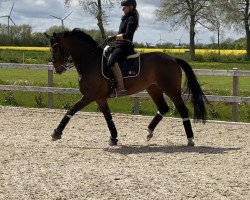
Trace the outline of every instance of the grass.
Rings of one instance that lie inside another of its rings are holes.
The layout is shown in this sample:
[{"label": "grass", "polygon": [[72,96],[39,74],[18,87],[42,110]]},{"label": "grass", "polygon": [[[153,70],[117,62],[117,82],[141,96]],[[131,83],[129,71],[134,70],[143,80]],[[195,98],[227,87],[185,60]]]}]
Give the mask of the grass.
[{"label": "grass", "polygon": [[[7,84],[47,86],[47,70],[15,69],[0,69],[0,84]],[[42,108],[47,106],[47,93],[29,92],[28,96],[26,92],[2,92],[0,94],[0,105],[10,105],[28,107],[40,107]],[[227,95],[232,95],[232,77],[208,76],[198,76],[199,81],[201,84],[205,94],[222,95],[229,96]],[[213,103],[213,107],[208,106],[208,118],[218,120],[218,119],[231,121],[231,104]],[[133,98],[129,97],[123,97],[125,98],[113,99],[108,100],[112,112],[129,114],[133,113]],[[54,83],[55,87],[61,87],[78,88],[77,73],[74,71],[68,71],[67,73],[60,75],[54,75]],[[80,95],[58,94],[54,96],[54,108],[67,109],[73,105],[80,97]],[[155,106],[151,99],[147,98],[143,98],[141,101],[140,113],[144,115],[154,115],[157,111]],[[240,77],[240,96],[250,96],[250,81],[249,77]],[[250,122],[250,105],[240,105],[239,116],[240,121],[245,122]],[[98,112],[97,105],[94,102],[82,110],[84,111],[93,112]],[[171,109],[167,116],[178,117],[179,115],[175,109],[172,102],[168,101]],[[192,117],[193,108],[189,103],[188,105]],[[218,114],[220,118],[216,118]]]},{"label": "grass", "polygon": [[250,70],[250,63],[248,62],[237,62],[239,63],[234,62],[228,63],[210,62],[189,62],[193,69],[205,69],[222,70],[232,70],[234,68],[238,68],[240,70]]},{"label": "grass", "polygon": [[[189,61],[189,59],[188,55],[184,54],[174,54],[172,55],[183,59],[188,61],[194,69],[214,69],[231,70],[236,67],[242,70],[250,70],[250,62],[248,61],[243,61],[241,56],[239,57],[236,55],[232,55],[224,57],[222,55],[223,59],[223,62],[218,62],[212,61],[208,55],[206,60],[206,56],[199,56],[198,54],[198,60],[200,61],[192,62],[194,61]],[[16,63],[37,64],[46,64],[51,61],[51,53],[48,51],[23,51],[5,50],[1,50],[0,48],[0,63]],[[205,60],[206,62],[203,61]]]},{"label": "grass", "polygon": [[[0,69],[0,84],[47,86],[48,71],[44,70],[19,69]],[[30,93],[22,92],[0,91],[0,105],[9,105],[29,107],[47,107],[47,93],[29,92]],[[0,50],[0,62],[46,64],[51,60],[51,52],[27,51]],[[216,76],[198,76],[199,81],[205,93],[205,94],[220,95],[224,96],[232,95],[232,77]],[[199,62],[189,62],[194,69],[232,70],[235,66],[241,70],[250,70],[250,62],[226,62],[222,63],[218,62]],[[218,120],[217,115],[220,120],[231,120],[231,104],[213,103],[213,108],[208,105],[208,113],[209,119],[214,119]],[[133,111],[133,98],[129,97],[123,97],[125,98],[113,99],[108,100],[112,112],[131,114]],[[54,75],[54,86],[59,87],[78,88],[78,77],[76,71],[69,71],[62,75]],[[66,109],[72,106],[80,97],[80,95],[58,94],[54,96],[54,108]],[[141,101],[141,106],[140,110],[142,115],[155,115],[157,109],[156,108],[151,99],[143,98]],[[250,77],[240,77],[240,87],[239,96],[250,96]],[[245,122],[250,122],[250,105],[239,105],[239,120]],[[98,112],[97,105],[94,102],[82,110],[85,111]],[[167,116],[171,116],[174,117],[179,116],[172,103],[173,102],[169,102],[171,109]],[[189,103],[188,105],[192,117],[193,108]]]},{"label": "grass", "polygon": [[[28,85],[47,86],[47,70],[19,69],[0,69],[0,84],[9,84]],[[218,76],[198,76],[199,81],[206,94],[225,95],[232,95],[232,87],[233,83],[232,81],[232,77]],[[54,78],[54,83],[55,87],[63,87],[78,88],[78,77],[76,71],[69,71],[61,75],[54,75],[53,80]],[[240,96],[250,96],[250,77],[240,77]]]},{"label": "grass", "polygon": [[[30,107],[47,108],[47,93],[29,92],[29,96],[24,92],[5,92],[0,92],[0,104],[3,105],[19,106],[26,107]],[[232,121],[232,108],[230,104],[218,103],[214,103],[210,105],[208,104],[205,106],[207,107],[208,119],[213,120],[217,120]],[[116,113],[133,114],[133,97],[123,97],[116,99],[112,99],[108,100],[111,112]],[[59,109],[68,109],[73,106],[76,101],[80,98],[80,95],[62,94],[54,95],[54,100],[53,107]],[[156,106],[154,104],[150,98],[142,98],[140,105],[140,114],[145,115],[155,115],[157,110]],[[239,105],[239,111],[238,113],[239,121],[244,122],[250,123],[250,105]],[[170,110],[166,116],[171,117],[180,117],[172,102],[169,99],[168,104],[170,106]],[[98,108],[95,102],[94,102],[89,105],[85,107],[82,111],[91,112],[99,112]],[[193,116],[193,107],[190,102],[187,105],[191,119]],[[40,101],[36,100],[40,97]]]},{"label": "grass", "polygon": [[37,51],[23,51],[5,50],[0,50],[0,63],[16,63],[35,64],[46,64],[51,61],[51,53],[48,51],[43,52]]},{"label": "grass", "polygon": [[[6,69],[2,68],[4,69],[0,69],[0,83],[3,84],[9,84],[28,85],[47,86],[48,72],[47,70],[26,69]],[[53,76],[54,84],[55,87],[67,87],[78,88],[78,81],[77,83],[78,78],[77,73],[74,71],[68,71],[68,72],[61,75],[55,75]]]}]

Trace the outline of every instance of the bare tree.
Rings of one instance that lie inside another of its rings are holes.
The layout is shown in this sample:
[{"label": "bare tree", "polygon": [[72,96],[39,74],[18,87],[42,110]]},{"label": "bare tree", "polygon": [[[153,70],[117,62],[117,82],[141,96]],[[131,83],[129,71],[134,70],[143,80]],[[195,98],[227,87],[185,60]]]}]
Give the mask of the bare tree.
[{"label": "bare tree", "polygon": [[[108,9],[112,8],[114,3],[113,2],[112,0],[79,0],[79,5],[86,11],[97,19],[97,24],[101,33],[103,39],[106,38],[105,30],[104,25],[107,23],[106,18],[107,20],[107,15],[105,14],[105,10]],[[71,0],[64,0],[66,6],[70,6],[70,3],[73,1]]]},{"label": "bare tree", "polygon": [[229,27],[233,27],[233,29],[239,32],[245,32],[247,41],[247,47],[246,45],[247,55],[247,59],[250,60],[250,12],[250,0],[218,0],[221,10],[225,15],[226,16],[222,19]]},{"label": "bare tree", "polygon": [[203,25],[204,21],[204,13],[207,13],[207,9],[209,8],[210,4],[213,1],[209,0],[161,0],[160,8],[156,10],[156,12],[157,20],[162,21],[166,21],[170,22],[171,28],[174,29],[179,29],[179,28],[184,26],[188,28],[189,28],[190,42],[190,53],[191,59],[195,59],[195,36],[196,32],[195,28],[198,23]]},{"label": "bare tree", "polygon": [[223,13],[221,13],[220,4],[219,5],[217,1],[211,1],[210,4],[202,13],[201,24],[199,20],[198,23],[207,29],[211,31],[216,32],[217,36],[217,48],[220,55],[220,38],[222,34],[222,30],[223,22],[222,17]]}]

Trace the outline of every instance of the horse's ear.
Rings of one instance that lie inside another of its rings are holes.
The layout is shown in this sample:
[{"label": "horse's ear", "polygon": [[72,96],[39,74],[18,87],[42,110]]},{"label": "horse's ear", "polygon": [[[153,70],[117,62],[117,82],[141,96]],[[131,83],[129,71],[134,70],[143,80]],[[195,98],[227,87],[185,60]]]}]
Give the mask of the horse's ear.
[{"label": "horse's ear", "polygon": [[49,35],[45,32],[44,31],[44,35],[49,39],[53,38],[53,37]]}]

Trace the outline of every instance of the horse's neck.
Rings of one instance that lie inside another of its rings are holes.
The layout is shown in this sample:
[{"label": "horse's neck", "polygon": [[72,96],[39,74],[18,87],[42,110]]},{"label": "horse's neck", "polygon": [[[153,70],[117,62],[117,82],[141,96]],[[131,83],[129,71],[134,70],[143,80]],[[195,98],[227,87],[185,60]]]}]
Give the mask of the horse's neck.
[{"label": "horse's neck", "polygon": [[72,38],[70,39],[69,39],[64,43],[68,46],[66,47],[70,52],[71,56],[73,60],[78,73],[81,73],[82,75],[87,71],[98,71],[98,66],[100,66],[101,62],[101,55],[102,57],[101,49],[100,49],[87,41],[79,41],[78,39]]},{"label": "horse's neck", "polygon": [[78,72],[82,74],[82,75],[87,72],[91,70],[92,71],[98,72],[99,69],[101,64],[101,56],[103,56],[99,53],[94,52],[87,48],[81,47],[81,49],[80,50],[75,52],[72,54],[72,58],[74,62],[76,68]]}]

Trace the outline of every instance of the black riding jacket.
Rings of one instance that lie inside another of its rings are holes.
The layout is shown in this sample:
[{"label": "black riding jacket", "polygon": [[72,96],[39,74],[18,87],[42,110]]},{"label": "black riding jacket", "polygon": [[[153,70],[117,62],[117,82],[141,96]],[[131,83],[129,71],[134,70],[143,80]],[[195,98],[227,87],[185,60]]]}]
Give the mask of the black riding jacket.
[{"label": "black riding jacket", "polygon": [[121,20],[122,20],[120,24],[119,30],[118,34],[123,34],[123,37],[125,41],[117,41],[117,44],[123,43],[127,40],[131,42],[133,42],[133,37],[138,25],[138,22],[136,13],[132,13],[128,15],[124,15]]}]

